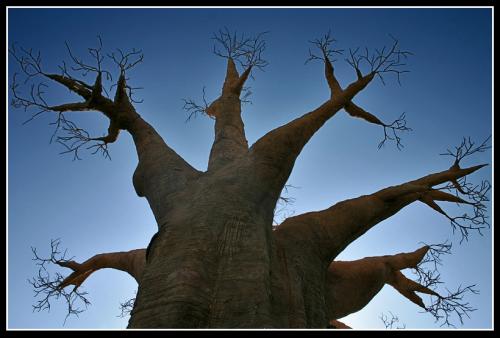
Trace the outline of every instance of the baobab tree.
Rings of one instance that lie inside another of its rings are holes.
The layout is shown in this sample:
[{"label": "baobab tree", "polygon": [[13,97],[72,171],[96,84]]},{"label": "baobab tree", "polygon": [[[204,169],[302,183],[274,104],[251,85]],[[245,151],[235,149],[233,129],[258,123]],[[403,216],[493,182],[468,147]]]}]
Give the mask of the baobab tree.
[{"label": "baobab tree", "polygon": [[[49,72],[42,63],[40,53],[14,45],[8,51],[19,67],[19,75],[12,76],[12,106],[33,112],[28,121],[51,111],[55,116],[53,140],[65,147],[63,152],[78,160],[80,152],[85,149],[109,157],[109,145],[117,141],[121,130],[132,135],[139,162],[133,176],[133,185],[138,196],[146,198],[157,222],[158,230],[147,247],[124,252],[100,253],[80,263],[66,257],[59,248],[59,240],[52,240],[50,258],[42,258],[32,249],[41,271],[31,282],[39,298],[36,309],[48,309],[52,297],[62,297],[68,302],[68,314],[79,313],[75,301],[89,302],[80,287],[93,272],[106,267],[128,272],[139,283],[136,298],[123,306],[130,309],[129,328],[345,328],[338,319],[363,308],[388,283],[406,298],[448,324],[451,314],[457,314],[460,320],[474,309],[461,298],[466,292],[476,292],[473,285],[442,295],[434,290],[440,280],[436,269],[442,254],[449,253],[451,244],[427,244],[410,252],[351,261],[334,260],[346,247],[373,227],[414,202],[423,202],[449,220],[453,229],[465,240],[470,233],[487,228],[486,204],[490,183],[472,184],[466,178],[487,164],[465,167],[460,165],[463,158],[488,149],[487,140],[477,145],[469,138],[445,154],[453,158],[450,168],[366,195],[336,203],[327,209],[286,218],[277,226],[273,225],[275,209],[299,154],[313,136],[328,120],[341,111],[382,128],[385,135],[379,146],[392,141],[401,149],[401,133],[408,131],[404,114],[389,124],[355,103],[356,95],[378,78],[382,81],[393,76],[398,80],[407,71],[405,61],[412,53],[402,49],[395,38],[388,47],[373,51],[355,49],[347,52],[334,48],[336,42],[330,33],[312,41],[308,61],[322,62],[330,96],[315,109],[288,123],[269,132],[249,147],[241,114],[241,103],[247,99],[245,84],[254,71],[266,67],[264,33],[251,37],[222,30],[214,35],[214,53],[228,63],[220,96],[211,102],[199,104],[192,100],[184,100],[190,118],[200,113],[215,120],[214,140],[205,172],[196,170],[171,148],[135,108],[134,88],[129,85],[127,73],[144,60],[141,50],[104,52],[100,37],[96,47],[88,49],[92,62],[87,62],[77,56],[67,44],[72,66],[60,65],[60,73]],[[97,111],[109,119],[108,135],[94,138],[69,119],[66,112]],[[36,79],[46,79],[65,87],[82,99],[78,101],[52,105],[43,97],[47,84]],[[337,80],[333,64],[336,55],[343,55],[357,78],[345,87]],[[435,202],[454,202],[472,210],[459,216],[451,216]],[[49,263],[71,270],[69,275],[50,276],[46,267]],[[103,66],[106,57],[116,65],[118,76]],[[415,269],[417,280],[408,279],[400,270]],[[431,295],[432,303],[426,305],[417,293]],[[78,75],[94,75],[94,83],[84,82]],[[28,86],[28,94],[22,92],[21,75]],[[114,83],[108,91],[104,85],[106,80]]]}]

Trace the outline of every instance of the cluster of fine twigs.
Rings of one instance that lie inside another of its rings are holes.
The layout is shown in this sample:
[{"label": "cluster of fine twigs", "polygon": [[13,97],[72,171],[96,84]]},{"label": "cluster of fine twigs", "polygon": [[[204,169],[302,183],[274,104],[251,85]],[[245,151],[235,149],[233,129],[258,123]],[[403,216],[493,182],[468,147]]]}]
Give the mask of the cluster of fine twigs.
[{"label": "cluster of fine twigs", "polygon": [[[481,181],[478,185],[467,181],[467,175],[460,179],[451,181],[437,188],[439,190],[443,190],[452,192],[461,199],[461,204],[466,204],[472,207],[472,212],[466,212],[458,216],[451,216],[441,210],[440,212],[448,218],[452,226],[453,232],[459,231],[461,236],[461,242],[468,239],[470,231],[475,231],[482,235],[482,230],[490,227],[489,220],[487,214],[487,202],[489,202],[488,194],[492,187],[490,182],[486,180]],[[481,153],[491,148],[488,144],[490,136],[477,146],[470,138],[463,138],[462,143],[453,150],[448,149],[446,153],[442,153],[443,156],[450,156],[454,158],[454,163],[450,169],[456,169],[460,168],[460,162],[467,157],[477,153]]]},{"label": "cluster of fine twigs", "polygon": [[[38,274],[27,281],[32,285],[35,296],[38,300],[33,306],[33,311],[40,311],[45,310],[50,311],[51,305],[51,300],[56,300],[63,299],[67,306],[67,313],[63,323],[65,323],[67,318],[71,315],[77,316],[87,308],[90,302],[87,298],[87,293],[76,286],[69,290],[69,286],[65,288],[59,287],[65,278],[58,272],[51,272],[49,265],[59,265],[72,260],[66,258],[66,251],[63,252],[59,249],[60,239],[51,240],[51,252],[49,258],[43,258],[39,256],[36,249],[32,247],[33,259],[38,267]],[[81,306],[86,307],[83,310]]]},{"label": "cluster of fine twigs", "polygon": [[[367,47],[361,52],[359,47],[355,49],[349,49],[348,56],[344,59],[355,71],[358,79],[363,78],[363,70],[367,73],[379,78],[385,86],[385,77],[390,74],[395,75],[399,84],[401,85],[401,75],[410,71],[406,69],[406,59],[413,53],[401,49],[398,40],[391,36],[393,42],[390,47],[385,46],[370,52]],[[355,115],[368,121],[383,126],[384,138],[378,145],[379,149],[383,147],[387,141],[394,141],[400,151],[403,147],[401,141],[400,132],[408,132],[413,130],[407,126],[406,116],[403,112],[397,119],[390,123],[384,123],[370,113],[363,111],[363,114]],[[309,49],[309,56],[305,62],[306,64],[311,61],[317,60],[321,61],[330,66],[333,72],[333,63],[337,61],[333,56],[343,56],[345,51],[341,49],[331,47],[336,41],[329,32],[322,37],[309,42],[320,52],[319,54]]]},{"label": "cluster of fine twigs", "polygon": [[430,295],[431,300],[430,305],[426,306],[425,311],[433,316],[437,322],[441,322],[440,326],[450,326],[455,327],[451,320],[456,316],[462,325],[465,317],[470,318],[470,313],[477,310],[468,302],[463,298],[468,294],[479,294],[475,284],[466,286],[461,285],[455,290],[451,290],[446,287],[444,296],[435,290],[442,284],[439,268],[442,264],[442,255],[451,254],[452,244],[447,242],[429,245],[429,249],[426,255],[413,271],[417,278],[418,283],[428,288],[437,292],[437,295]]}]

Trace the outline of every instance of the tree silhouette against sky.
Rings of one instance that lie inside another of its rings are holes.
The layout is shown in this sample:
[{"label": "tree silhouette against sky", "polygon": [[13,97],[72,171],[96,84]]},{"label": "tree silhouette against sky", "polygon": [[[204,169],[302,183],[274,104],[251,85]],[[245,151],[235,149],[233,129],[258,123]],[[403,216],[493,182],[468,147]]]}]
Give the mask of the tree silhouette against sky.
[{"label": "tree silhouette against sky", "polygon": [[[287,217],[276,226],[276,207],[283,195],[296,161],[305,146],[327,121],[341,111],[383,129],[379,149],[392,142],[398,150],[403,148],[402,135],[410,130],[404,113],[391,122],[359,106],[355,97],[378,79],[384,86],[392,77],[397,83],[409,69],[407,62],[412,53],[400,47],[400,42],[390,35],[388,45],[372,49],[367,48],[339,49],[331,31],[310,42],[308,62],[321,62],[330,96],[307,113],[266,133],[249,147],[241,114],[241,103],[248,100],[247,81],[266,66],[266,32],[250,36],[223,28],[213,35],[213,53],[226,61],[225,77],[220,94],[215,100],[207,100],[203,90],[203,104],[191,99],[183,100],[189,121],[199,113],[215,120],[214,138],[206,170],[197,170],[167,144],[155,128],[140,116],[139,103],[129,73],[143,62],[144,55],[141,49],[106,51],[100,35],[95,46],[87,49],[88,57],[79,56],[67,41],[66,46],[70,62],[60,64],[57,72],[50,71],[41,52],[12,43],[8,53],[18,69],[11,77],[11,105],[30,113],[26,123],[52,113],[54,130],[50,140],[63,146],[62,154],[69,154],[77,161],[84,150],[110,158],[109,147],[119,139],[120,131],[125,131],[132,136],[139,162],[132,177],[136,195],[147,200],[158,227],[147,248],[97,254],[81,264],[61,253],[59,240],[52,240],[50,258],[44,258],[33,248],[34,258],[41,268],[31,282],[39,298],[35,310],[50,309],[50,299],[63,297],[67,303],[67,314],[79,314],[82,309],[76,302],[90,303],[80,287],[94,271],[111,268],[128,272],[138,283],[137,297],[123,306],[130,309],[129,328],[315,328],[338,327],[338,320],[365,307],[386,283],[391,285],[403,296],[432,315],[443,325],[452,325],[453,315],[461,322],[475,309],[462,296],[478,292],[473,284],[452,289],[438,290],[441,280],[438,269],[442,254],[450,253],[451,243],[423,244],[416,251],[345,261],[336,259],[345,248],[373,227],[414,202],[422,202],[447,219],[461,242],[489,227],[487,205],[490,186],[489,181],[475,182],[472,174],[488,164],[463,166],[464,159],[489,150],[489,136],[482,143],[466,138],[457,146],[441,154],[451,158],[450,167],[369,194],[339,202],[323,210]],[[70,113],[101,112],[108,121],[107,134],[95,137],[71,117]],[[80,99],[52,104],[47,97],[49,83],[57,83]],[[352,69],[354,80],[343,86],[336,77],[336,58],[346,62]],[[50,273],[49,263],[71,270],[71,274]],[[460,213],[445,211],[448,203],[462,205]],[[400,270],[411,269],[416,273],[415,281],[407,277]],[[429,295],[426,303],[417,293]],[[339,163],[331,163],[333,173]]]}]

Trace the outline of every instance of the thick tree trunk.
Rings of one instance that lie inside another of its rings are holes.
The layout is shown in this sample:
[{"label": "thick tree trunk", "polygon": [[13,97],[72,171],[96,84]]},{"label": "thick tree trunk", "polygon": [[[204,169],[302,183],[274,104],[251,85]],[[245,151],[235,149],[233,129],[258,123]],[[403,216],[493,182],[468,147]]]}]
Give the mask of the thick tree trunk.
[{"label": "thick tree trunk", "polygon": [[162,217],[164,221],[157,236],[151,246],[144,274],[141,281],[136,304],[128,327],[271,327],[280,326],[273,316],[271,284],[272,266],[274,255],[272,233],[273,204],[266,202],[261,190],[251,179],[251,168],[242,160],[212,174],[207,172],[180,191],[174,194],[171,211]]}]

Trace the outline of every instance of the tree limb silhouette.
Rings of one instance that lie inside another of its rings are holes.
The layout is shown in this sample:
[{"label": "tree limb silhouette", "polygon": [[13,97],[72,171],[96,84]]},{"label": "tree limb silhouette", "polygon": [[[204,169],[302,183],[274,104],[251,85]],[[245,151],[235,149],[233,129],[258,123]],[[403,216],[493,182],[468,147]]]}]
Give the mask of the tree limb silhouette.
[{"label": "tree limb silhouette", "polygon": [[[469,189],[463,183],[461,190],[469,193],[459,197],[443,191],[441,189],[451,189],[450,184],[454,185],[459,179],[463,178],[461,182],[465,182],[465,177],[487,165],[483,164],[467,168],[459,168],[454,165],[450,169],[436,173],[399,185],[383,189],[375,193],[340,202],[329,208],[322,211],[307,213],[288,218],[278,226],[275,232],[278,237],[285,241],[294,241],[298,240],[302,243],[309,241],[315,256],[321,257],[322,261],[329,262],[348,245],[378,223],[390,217],[406,206],[416,201],[421,201],[450,219],[453,231],[459,229],[462,241],[467,239],[471,230],[481,233],[482,229],[489,226],[488,219],[485,213],[487,196],[490,186],[487,182]],[[470,215],[466,213],[461,216],[450,216],[437,205],[435,201],[454,202],[463,205],[471,205],[474,213]],[[445,184],[444,188],[438,185]]]},{"label": "tree limb silhouette", "polygon": [[[66,250],[63,254],[59,249],[60,239],[51,240],[51,252],[49,258],[44,258],[39,256],[36,249],[32,247],[33,259],[39,267],[38,274],[28,281],[32,286],[34,290],[36,298],[39,298],[33,307],[34,311],[50,310],[51,304],[51,300],[63,298],[67,305],[67,313],[65,320],[71,315],[77,315],[84,311],[80,306],[84,305],[86,309],[90,302],[87,298],[87,292],[81,290],[81,286],[90,275],[96,271],[105,268],[111,268],[123,271],[129,273],[139,284],[144,268],[145,262],[145,249],[138,249],[125,252],[118,252],[98,254],[94,256],[82,263],[66,258]],[[72,270],[74,272],[65,277],[59,272],[53,272],[48,269],[50,265],[55,265]],[[66,288],[73,285],[71,292]]]}]

